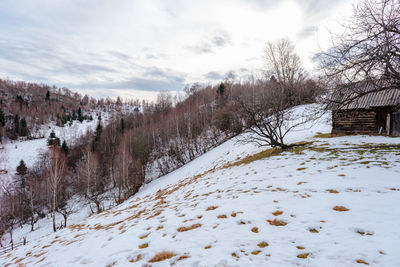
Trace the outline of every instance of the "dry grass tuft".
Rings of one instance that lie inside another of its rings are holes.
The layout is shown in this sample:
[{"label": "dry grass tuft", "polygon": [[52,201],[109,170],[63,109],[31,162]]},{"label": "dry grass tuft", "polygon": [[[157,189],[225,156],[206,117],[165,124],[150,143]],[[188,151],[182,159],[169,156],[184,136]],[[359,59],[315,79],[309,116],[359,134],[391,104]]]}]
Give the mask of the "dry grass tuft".
[{"label": "dry grass tuft", "polygon": [[346,208],[347,207],[341,206],[335,206],[334,205],[333,210],[342,212],[346,211],[350,210]]},{"label": "dry grass tuft", "polygon": [[277,226],[283,226],[287,225],[287,222],[286,222],[282,220],[279,220],[275,219],[273,220],[267,220],[267,221],[270,225]]},{"label": "dry grass tuft", "polygon": [[296,248],[300,250],[304,250],[305,248],[302,246],[296,246]]},{"label": "dry grass tuft", "polygon": [[254,250],[256,251],[252,251],[251,254],[253,255],[257,255],[262,251],[260,250]]},{"label": "dry grass tuft", "polygon": [[355,262],[362,264],[368,265],[370,264],[365,261],[360,259],[359,259]]},{"label": "dry grass tuft", "polygon": [[232,253],[231,256],[236,258],[240,258],[239,257],[236,253]]},{"label": "dry grass tuft", "polygon": [[198,224],[194,224],[188,227],[180,227],[176,230],[179,232],[183,232],[191,230],[198,228],[202,226],[202,224],[196,223]]},{"label": "dry grass tuft", "polygon": [[148,261],[152,263],[157,262],[163,261],[171,258],[177,255],[171,252],[165,251],[162,252],[161,252],[152,257],[152,258]]},{"label": "dry grass tuft", "polygon": [[132,263],[140,261],[142,259],[142,255],[140,254],[138,255],[137,255],[136,259],[132,259],[128,261]]},{"label": "dry grass tuft", "polygon": [[283,214],[283,211],[276,211],[272,213],[274,216],[278,216]]},{"label": "dry grass tuft", "polygon": [[329,191],[327,192],[334,194],[338,194],[339,192],[339,191],[332,189],[328,189],[325,191]]},{"label": "dry grass tuft", "polygon": [[312,228],[308,230],[312,233],[319,233],[319,231],[317,229],[313,228]]},{"label": "dry grass tuft", "polygon": [[189,258],[189,256],[187,255],[183,255],[181,256],[176,260],[179,261]]},{"label": "dry grass tuft", "polygon": [[148,247],[148,243],[145,243],[138,246],[139,249],[143,249]]},{"label": "dry grass tuft", "polygon": [[218,206],[210,206],[205,210],[207,211],[214,210],[218,208]]},{"label": "dry grass tuft", "polygon": [[297,258],[306,259],[309,255],[309,253],[305,253],[303,254],[299,254],[298,253]]},{"label": "dry grass tuft", "polygon": [[148,237],[149,235],[150,234],[147,234],[143,235],[138,238],[143,239],[144,239]]},{"label": "dry grass tuft", "polygon": [[211,245],[208,245],[203,248],[205,249],[210,249],[211,247]]},{"label": "dry grass tuft", "polygon": [[330,138],[333,136],[329,133],[325,133],[317,132],[314,136],[314,138]]},{"label": "dry grass tuft", "polygon": [[222,219],[228,218],[227,217],[227,215],[223,214],[219,215],[218,214],[217,218]]},{"label": "dry grass tuft", "polygon": [[264,248],[270,245],[266,242],[264,241],[261,242],[256,245],[261,248]]},{"label": "dry grass tuft", "polygon": [[301,171],[307,169],[306,167],[301,167],[296,169],[297,171]]},{"label": "dry grass tuft", "polygon": [[254,233],[259,233],[259,231],[257,227],[254,227],[250,230]]}]

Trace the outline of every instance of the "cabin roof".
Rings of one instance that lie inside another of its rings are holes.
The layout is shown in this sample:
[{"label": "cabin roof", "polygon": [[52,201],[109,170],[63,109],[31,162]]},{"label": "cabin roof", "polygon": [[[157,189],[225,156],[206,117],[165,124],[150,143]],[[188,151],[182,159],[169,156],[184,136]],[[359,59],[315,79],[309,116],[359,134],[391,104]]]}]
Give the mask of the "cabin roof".
[{"label": "cabin roof", "polygon": [[358,109],[372,108],[377,107],[383,107],[396,106],[400,104],[400,86],[395,88],[386,81],[384,80],[380,80],[375,82],[369,81],[364,81],[348,84],[338,87],[333,96],[333,100],[332,109],[335,110]]}]

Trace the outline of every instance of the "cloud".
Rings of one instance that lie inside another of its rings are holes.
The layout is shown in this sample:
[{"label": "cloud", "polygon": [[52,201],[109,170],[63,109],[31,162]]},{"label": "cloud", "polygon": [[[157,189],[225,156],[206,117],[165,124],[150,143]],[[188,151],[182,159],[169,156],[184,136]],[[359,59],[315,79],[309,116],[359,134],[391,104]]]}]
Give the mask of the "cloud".
[{"label": "cloud", "polygon": [[299,34],[298,35],[297,34],[298,38],[303,39],[308,37],[312,35],[317,32],[318,28],[319,27],[313,26],[309,26],[304,28],[303,28]]},{"label": "cloud", "polygon": [[222,73],[214,71],[212,71],[207,73],[203,76],[207,79],[212,80],[221,80],[225,78],[226,77],[226,73]]},{"label": "cloud", "polygon": [[208,39],[210,40],[200,42],[200,44],[186,47],[190,50],[196,53],[203,54],[211,53],[215,53],[217,48],[223,48],[230,44],[231,44],[231,40],[230,35],[226,32],[216,33],[212,38]]}]

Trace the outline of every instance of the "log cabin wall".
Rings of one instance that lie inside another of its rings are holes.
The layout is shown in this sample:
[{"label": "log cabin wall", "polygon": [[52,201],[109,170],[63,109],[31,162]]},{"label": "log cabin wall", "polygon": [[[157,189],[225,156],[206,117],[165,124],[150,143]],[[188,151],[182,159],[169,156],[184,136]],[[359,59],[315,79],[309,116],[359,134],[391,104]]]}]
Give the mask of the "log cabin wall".
[{"label": "log cabin wall", "polygon": [[377,112],[373,109],[358,109],[356,110],[338,110],[332,111],[332,134],[345,133],[345,134],[356,133],[374,134],[378,133]]}]

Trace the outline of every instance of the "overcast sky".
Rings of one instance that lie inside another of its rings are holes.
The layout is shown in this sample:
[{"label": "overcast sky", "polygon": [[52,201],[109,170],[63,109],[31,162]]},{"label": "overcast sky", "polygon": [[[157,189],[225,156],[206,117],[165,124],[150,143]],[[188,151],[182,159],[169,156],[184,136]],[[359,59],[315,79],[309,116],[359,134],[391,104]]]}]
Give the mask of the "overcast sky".
[{"label": "overcast sky", "polygon": [[327,48],[329,39],[327,29],[335,29],[337,22],[350,13],[352,6],[352,0],[300,0],[296,1],[258,0],[145,0],[141,1],[127,0],[62,0],[0,0],[0,78],[7,78],[29,81],[42,82],[52,85],[62,86],[95,96],[114,96],[121,93],[123,96],[152,98],[160,90],[181,90],[185,84],[196,82],[214,83],[223,79],[232,70],[239,78],[252,74],[258,75],[262,67],[263,48],[267,41],[273,41],[286,36],[296,44],[296,49],[307,69],[311,71],[313,67],[312,56],[320,47]]}]

